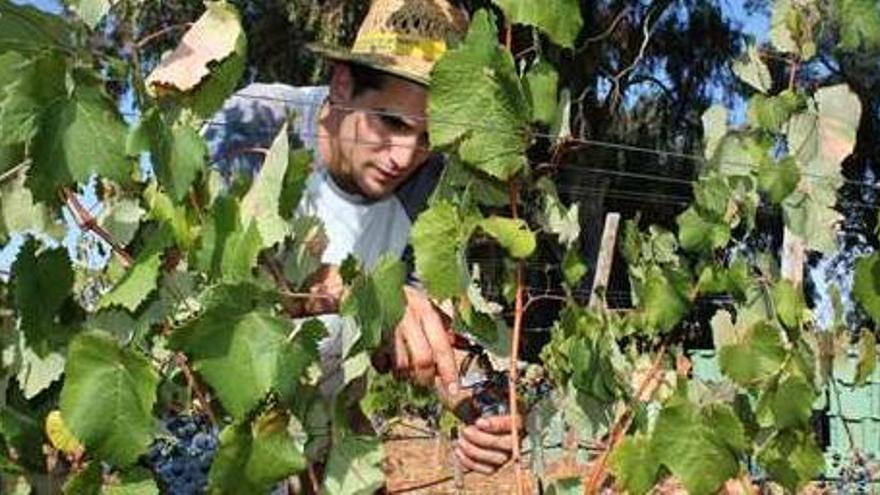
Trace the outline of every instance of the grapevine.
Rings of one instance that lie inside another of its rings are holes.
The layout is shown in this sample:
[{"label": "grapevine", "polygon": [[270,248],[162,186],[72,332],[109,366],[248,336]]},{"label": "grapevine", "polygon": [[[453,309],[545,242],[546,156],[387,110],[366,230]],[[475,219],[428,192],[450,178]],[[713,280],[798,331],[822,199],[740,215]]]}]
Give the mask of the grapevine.
[{"label": "grapevine", "polygon": [[[22,485],[37,492],[98,493],[266,493],[296,485],[329,494],[374,493],[385,485],[383,436],[393,415],[410,412],[461,425],[487,417],[513,415],[524,425],[512,433],[517,494],[539,486],[551,493],[647,492],[672,483],[696,494],[718,493],[735,483],[797,492],[812,483],[843,493],[868,492],[879,475],[872,457],[855,446],[827,464],[811,423],[816,405],[844,380],[857,388],[876,375],[876,337],[871,328],[853,332],[837,303],[828,329],[809,305],[803,269],[808,255],[835,252],[842,218],[837,194],[847,182],[843,165],[856,148],[866,109],[852,86],[840,81],[819,88],[807,83],[819,50],[833,35],[846,58],[880,39],[880,14],[870,17],[871,0],[834,3],[773,1],[770,42],[748,46],[730,68],[746,97],[744,122],[732,125],[732,109],[716,104],[701,115],[704,138],[691,152],[667,152],[700,165],[689,198],[656,193],[655,199],[685,202],[671,229],[629,217],[617,243],[606,248],[625,266],[625,292],[591,280],[584,252],[580,204],[569,202],[562,176],[572,155],[600,148],[571,124],[586,94],[574,99],[565,85],[566,60],[609,37],[638,10],[627,6],[596,37],[583,35],[587,14],[575,0],[555,0],[551,9],[530,0],[494,0],[473,8],[467,36],[434,67],[428,102],[430,142],[446,163],[436,188],[411,228],[412,267],[390,252],[369,269],[347,260],[341,300],[312,293],[306,282],[318,274],[325,239],[319,220],[295,213],[313,156],[289,139],[293,118],[262,147],[234,151],[262,159],[258,170],[224,169],[210,150],[205,130],[245,78],[249,43],[236,2],[208,2],[199,17],[144,33],[142,2],[70,1],[64,16],[0,0],[0,242],[18,246],[9,270],[0,271],[0,331],[4,398],[0,403],[0,489]],[[409,389],[373,366],[405,311],[408,278],[447,312],[458,343],[466,352],[459,376],[467,397],[444,413],[431,391]],[[635,56],[607,78],[610,111],[626,111],[622,85],[638,71],[668,6],[644,14]],[[861,251],[850,288],[867,320],[880,320],[880,254]],[[320,348],[329,330],[314,314],[330,312],[346,322],[346,348],[334,370],[323,369]],[[718,377],[709,380],[694,371],[693,327],[710,343]],[[530,316],[553,320],[535,363],[524,362]],[[546,251],[560,259],[544,293],[534,290],[531,269]],[[554,451],[575,460],[576,477],[546,479],[544,465]],[[145,56],[151,44],[174,41],[179,46],[160,60]],[[119,47],[95,42],[102,28],[120,31]],[[762,231],[760,211],[780,220],[774,235]],[[694,323],[707,300],[713,302],[709,325]],[[835,360],[857,360],[852,376],[843,376]],[[616,152],[647,150],[624,143],[599,143]],[[77,236],[80,250],[65,250],[65,229]],[[190,45],[209,37],[211,49],[191,53]],[[354,419],[365,413],[372,421],[372,434]],[[784,236],[781,250],[772,249],[773,235]],[[845,21],[865,15],[859,29]]]}]

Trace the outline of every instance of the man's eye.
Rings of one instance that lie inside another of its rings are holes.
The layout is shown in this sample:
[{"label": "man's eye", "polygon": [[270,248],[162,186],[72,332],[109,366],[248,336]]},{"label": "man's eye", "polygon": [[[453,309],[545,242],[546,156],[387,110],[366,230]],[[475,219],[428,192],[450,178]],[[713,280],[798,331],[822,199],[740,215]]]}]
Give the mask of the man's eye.
[{"label": "man's eye", "polygon": [[384,125],[390,129],[397,131],[404,131],[409,129],[409,125],[405,121],[398,117],[393,115],[381,115],[381,120]]}]

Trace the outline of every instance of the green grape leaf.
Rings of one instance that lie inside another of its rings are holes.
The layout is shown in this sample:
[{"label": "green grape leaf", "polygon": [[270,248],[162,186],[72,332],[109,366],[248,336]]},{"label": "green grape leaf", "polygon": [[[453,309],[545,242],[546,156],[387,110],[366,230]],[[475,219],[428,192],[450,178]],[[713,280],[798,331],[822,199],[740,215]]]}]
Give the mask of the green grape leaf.
[{"label": "green grape leaf", "polygon": [[658,476],[661,464],[651,447],[651,440],[638,434],[634,436],[628,436],[614,449],[609,462],[617,483],[629,493],[636,495],[647,494],[655,484]]},{"label": "green grape leaf", "polygon": [[170,126],[166,124],[158,108],[151,108],[144,115],[129,135],[126,147],[129,154],[136,155],[143,152],[149,152],[153,160],[156,176],[159,183],[172,199],[178,202],[185,198],[199,172],[205,168],[208,149],[203,139],[193,127],[180,124]]},{"label": "green grape leaf", "polygon": [[507,18],[513,23],[535,26],[545,33],[551,40],[565,48],[574,48],[574,44],[583,26],[583,20],[580,8],[580,3],[576,0],[561,0],[557,2],[550,8],[543,4],[529,0],[493,0],[493,2],[501,8]]},{"label": "green grape leaf", "polygon": [[[5,145],[0,143],[0,174],[13,173],[9,171],[19,165],[23,165],[26,159],[25,149],[25,145],[20,143]],[[2,56],[0,56],[0,63],[2,63]]]},{"label": "green grape leaf", "polygon": [[714,156],[727,132],[727,124],[729,116],[729,112],[727,108],[721,105],[713,105],[702,116],[703,131],[704,155],[707,160],[711,160]]},{"label": "green grape leaf", "polygon": [[0,412],[0,436],[7,447],[15,448],[19,455],[18,464],[35,472],[41,469],[45,469],[45,458],[42,447],[45,441],[45,436],[43,425],[45,413],[38,415],[28,410],[22,412],[5,403]]},{"label": "green grape leaf", "polygon": [[[521,171],[526,165],[524,153],[528,145],[527,127],[532,118],[527,99],[516,71],[513,56],[498,45],[498,33],[491,15],[484,9],[475,14],[466,39],[459,47],[448,52],[433,68],[428,110],[432,145],[443,147],[459,143],[458,151],[461,159],[469,165],[498,179],[507,180]],[[469,129],[473,125],[483,126],[488,129]]]},{"label": "green grape leaf", "polygon": [[159,495],[159,490],[154,480],[152,472],[143,468],[135,468],[121,472],[118,481],[105,484],[102,495]]},{"label": "green grape leaf", "polygon": [[575,249],[569,249],[564,256],[562,264],[563,275],[568,286],[572,288],[576,287],[580,281],[588,272],[588,267],[579,254]]},{"label": "green grape leaf", "polygon": [[782,340],[781,331],[775,327],[765,323],[758,323],[747,332],[742,341],[736,344],[722,347],[719,354],[719,364],[722,372],[738,384],[747,388],[759,386],[780,372],[787,353]]},{"label": "green grape leaf", "polygon": [[818,89],[815,95],[817,109],[794,115],[791,120],[788,131],[789,148],[796,157],[806,175],[813,175],[811,185],[814,188],[827,186],[836,189],[842,184],[841,163],[851,153],[856,141],[856,135],[862,111],[859,97],[844,84]]},{"label": "green grape leaf", "polygon": [[801,60],[806,61],[814,56],[817,49],[813,31],[820,14],[816,5],[788,0],[776,0],[771,17],[771,25],[770,38],[773,45],[778,51],[796,54]]},{"label": "green grape leaf", "polygon": [[289,226],[280,213],[280,199],[289,162],[288,128],[284,124],[273,142],[261,169],[255,178],[250,189],[244,197],[241,204],[241,217],[244,224],[256,223],[264,247],[270,247],[282,241],[289,233]]},{"label": "green grape leaf", "polygon": [[65,495],[102,495],[101,490],[103,482],[101,463],[97,461],[92,461],[82,469],[70,476],[64,484],[61,492]]},{"label": "green grape leaf", "polygon": [[247,422],[233,424],[224,429],[220,435],[220,445],[209,474],[209,490],[221,493],[267,493],[281,480],[305,469],[307,462],[301,447],[288,431],[289,416],[285,413],[277,411],[270,411],[258,417],[253,423]]},{"label": "green grape leaf", "polygon": [[696,202],[700,212],[713,219],[722,219],[726,218],[731,205],[732,193],[726,179],[718,174],[714,174],[701,178],[694,188],[694,194]]},{"label": "green grape leaf", "polygon": [[247,281],[253,278],[253,269],[258,263],[260,253],[265,243],[262,240],[256,222],[252,221],[247,230],[239,229],[231,233],[226,240],[220,263],[220,269],[221,277],[224,281],[231,282]]},{"label": "green grape leaf", "polygon": [[807,308],[802,291],[797,288],[788,280],[780,280],[772,289],[773,302],[779,319],[783,326],[789,329],[799,329],[804,321]]},{"label": "green grape leaf", "polygon": [[645,282],[639,295],[639,305],[643,312],[646,324],[655,332],[666,332],[674,328],[684,317],[691,307],[688,282],[678,274],[652,266],[647,270]]},{"label": "green grape leaf", "polygon": [[59,187],[86,180],[94,173],[120,183],[127,183],[133,168],[125,153],[125,139],[126,127],[113,103],[97,89],[89,86],[79,86],[70,97],[59,100],[43,113],[39,130],[33,141],[33,164],[30,170],[29,184],[36,199],[43,201],[52,201]]},{"label": "green grape leaf", "polygon": [[[323,264],[321,259],[328,243],[328,239],[321,220],[316,217],[298,215],[292,220],[293,240],[287,244],[281,254],[284,275],[286,279],[292,282],[295,287],[300,287],[315,273],[320,269]],[[348,278],[343,274],[343,280],[345,284],[350,284],[357,275]]]},{"label": "green grape leaf", "polygon": [[558,95],[559,75],[555,67],[547,61],[542,59],[531,67],[525,77],[525,82],[524,86],[531,103],[533,116],[535,120],[548,126],[552,126],[556,119],[558,103],[557,97]]},{"label": "green grape leaf", "polygon": [[279,209],[281,216],[290,221],[300,201],[304,190],[306,181],[311,171],[311,165],[313,161],[312,152],[304,148],[291,151],[289,155],[287,169],[284,175],[283,183],[279,201]]},{"label": "green grape leaf", "polygon": [[338,443],[333,445],[327,466],[324,483],[324,492],[330,495],[371,495],[385,483],[385,476],[382,470],[383,454],[382,444],[377,438],[348,436]]},{"label": "green grape leaf", "polygon": [[184,94],[181,99],[182,103],[192,110],[196,115],[203,119],[211,119],[222,107],[224,102],[231,96],[238,86],[247,67],[247,39],[243,32],[236,40],[235,50],[232,55],[225,60],[219,63],[210,76],[205,80],[192,92]]},{"label": "green grape leaf", "polygon": [[193,248],[198,236],[196,227],[189,222],[185,205],[176,203],[166,194],[158,189],[157,183],[153,182],[146,189],[143,194],[148,212],[148,219],[153,220],[171,227],[176,243],[182,250],[187,251]]},{"label": "green grape leaf", "polygon": [[16,378],[25,399],[31,400],[62,377],[65,365],[65,358],[61,353],[51,352],[44,356],[40,356],[25,346],[21,351],[21,363]]},{"label": "green grape leaf", "polygon": [[789,18],[793,9],[792,0],[777,0],[774,4],[771,19],[770,39],[774,47],[780,52],[795,53],[800,52],[799,48],[793,37],[789,27]]},{"label": "green grape leaf", "polygon": [[739,471],[739,463],[735,453],[721,435],[723,432],[715,429],[715,425],[708,423],[695,405],[683,400],[674,400],[660,411],[655,424],[652,436],[652,447],[659,459],[682,483],[690,494],[710,494],[717,493],[728,479],[735,478]]},{"label": "green grape leaf", "polygon": [[779,132],[795,111],[800,110],[803,105],[803,100],[797,93],[787,90],[777,96],[773,96],[769,97],[762,94],[755,94],[749,101],[748,116],[751,123],[761,129],[774,133]]},{"label": "green grape leaf", "polygon": [[352,316],[361,328],[361,345],[359,349],[373,351],[380,345],[385,331],[392,331],[404,315],[405,305],[406,304],[402,288],[404,284],[406,267],[397,256],[386,254],[377,261],[376,265],[368,275],[361,275],[354,280],[349,293],[340,307],[341,314]]},{"label": "green grape leaf", "polygon": [[713,429],[717,440],[720,440],[732,449],[742,452],[746,452],[750,447],[750,442],[743,424],[732,406],[728,404],[715,402],[706,405],[700,410],[703,417],[703,423]]},{"label": "green grape leaf", "polygon": [[112,306],[121,306],[134,314],[142,304],[157,288],[157,282],[162,264],[162,256],[170,240],[170,235],[164,230],[151,237],[143,251],[138,256],[133,266],[131,266],[120,281],[107,293],[101,299],[97,309],[108,308]]},{"label": "green grape leaf", "polygon": [[26,176],[23,172],[0,186],[0,230],[11,233],[28,231],[42,233],[57,239],[63,238],[64,233],[64,227],[57,219],[54,212],[44,203],[35,203],[30,190],[25,186]]},{"label": "green grape leaf", "polygon": [[877,345],[876,338],[871,330],[862,329],[859,345],[859,353],[854,382],[861,387],[866,384],[876,369],[877,365]]},{"label": "green grape leaf", "polygon": [[569,478],[557,479],[547,488],[547,495],[577,495],[583,493],[583,479],[580,477],[571,477]]},{"label": "green grape leaf", "polygon": [[748,84],[761,93],[768,93],[772,88],[773,80],[768,68],[765,63],[761,60],[758,48],[754,45],[749,45],[746,54],[742,57],[734,62],[732,69],[739,79]]},{"label": "green grape leaf", "polygon": [[64,386],[61,393],[60,408],[65,422],[72,432],[85,446],[87,450],[102,458],[119,465],[129,465],[145,452],[152,438],[153,428],[152,408],[156,400],[156,389],[160,380],[148,359],[129,349],[120,349],[114,337],[98,332],[87,332],[78,335],[69,346]]},{"label": "green grape leaf", "polygon": [[66,2],[90,28],[95,29],[101,21],[107,14],[116,2],[116,0],[66,0]]},{"label": "green grape leaf", "polygon": [[[798,190],[789,195],[782,203],[784,224],[795,233],[805,238],[807,249],[822,252],[833,252],[837,247],[837,226],[843,219],[842,215],[832,208],[836,200],[836,190],[827,188],[815,188],[808,194]],[[810,180],[815,183],[815,179]]]},{"label": "green grape leaf", "polygon": [[757,173],[758,185],[768,196],[771,202],[775,204],[780,204],[795,190],[801,179],[800,171],[795,160],[789,156],[775,164],[769,161],[759,164]]},{"label": "green grape leaf", "polygon": [[536,247],[536,240],[535,235],[523,220],[494,216],[479,221],[479,227],[485,232],[497,240],[501,246],[505,248],[512,257],[522,259],[529,257],[534,251]]},{"label": "green grape leaf", "polygon": [[543,177],[536,184],[537,190],[541,192],[543,197],[543,211],[539,218],[539,222],[546,231],[559,236],[559,241],[570,248],[578,239],[581,233],[579,204],[574,204],[567,208],[560,200],[556,186],[549,178]]},{"label": "green grape leaf", "polygon": [[185,93],[193,90],[211,75],[211,66],[235,55],[239,39],[243,33],[238,13],[232,5],[218,2],[208,4],[204,13],[190,28],[184,35],[176,49],[164,57],[146,79],[146,83],[151,90],[158,93],[171,89]]},{"label": "green grape leaf", "polygon": [[211,210],[211,219],[205,224],[200,248],[195,255],[196,265],[213,279],[222,279],[229,282],[246,281],[252,278],[252,272],[257,263],[263,244],[254,220],[246,231],[239,222],[239,208],[237,200],[229,195],[217,198]]},{"label": "green grape leaf", "polygon": [[861,114],[861,105],[859,99],[846,85],[841,85],[823,88],[816,92],[815,99],[817,109],[794,115],[789,123],[788,136],[789,147],[801,166],[803,179],[801,188],[804,192],[792,194],[783,204],[786,225],[793,231],[806,238],[808,249],[826,252],[836,249],[836,225],[843,217],[833,209],[836,202],[836,191],[843,183],[842,162],[851,152],[855,144],[856,134]]},{"label": "green grape leaf", "polygon": [[0,62],[10,65],[0,70],[0,82],[6,83],[0,88],[0,144],[14,144],[28,142],[37,134],[41,114],[57,100],[62,99],[66,96],[65,82],[68,62],[63,56],[57,53],[49,53],[27,60],[14,53],[7,53],[0,58]]},{"label": "green grape leaf", "polygon": [[795,494],[818,474],[824,466],[824,458],[821,451],[816,445],[811,432],[788,429],[778,432],[764,444],[758,453],[757,459],[759,464],[768,474],[770,478],[779,483],[789,491]]},{"label": "green grape leaf", "polygon": [[98,220],[99,225],[108,232],[122,245],[127,245],[134,237],[140,227],[140,223],[146,212],[140,205],[138,201],[133,199],[124,198],[114,202],[105,199],[106,206],[104,211],[99,215]]},{"label": "green grape leaf", "polygon": [[48,14],[32,6],[26,5],[21,5],[8,1],[2,1],[0,5],[0,53],[14,50],[25,53],[41,51],[47,48],[52,48],[66,51],[70,49],[70,41],[71,30],[69,26],[61,17]]},{"label": "green grape leaf", "polygon": [[421,280],[434,298],[442,300],[464,293],[467,287],[467,280],[463,249],[470,232],[465,230],[464,222],[455,206],[449,202],[441,201],[420,214],[411,231],[411,241],[415,254],[415,266]]},{"label": "green grape leaf", "polygon": [[66,250],[59,248],[37,253],[39,243],[30,237],[22,247],[12,267],[14,293],[14,300],[21,318],[21,327],[25,336],[26,345],[39,355],[44,356],[69,336],[59,320],[59,314],[70,298],[74,282],[74,274]]},{"label": "green grape leaf", "polygon": [[770,404],[775,420],[775,427],[781,429],[808,426],[812,413],[812,407],[817,394],[812,386],[803,376],[793,375],[787,377],[779,383],[775,390],[771,389],[765,392],[772,395]]},{"label": "green grape leaf", "polygon": [[709,251],[721,248],[727,245],[730,241],[731,229],[728,223],[707,220],[698,213],[697,209],[692,206],[677,217],[676,221],[679,227],[679,241],[683,249],[691,251]]},{"label": "green grape leaf", "polygon": [[300,332],[287,320],[274,316],[266,310],[255,306],[260,294],[259,290],[247,284],[217,286],[206,296],[204,313],[172,334],[168,344],[172,349],[184,351],[192,359],[193,367],[216,392],[224,407],[236,418],[242,419],[273,390],[287,397],[292,393],[306,369],[317,357],[317,332]]},{"label": "green grape leaf", "polygon": [[837,0],[834,4],[834,10],[840,32],[839,47],[845,50],[858,53],[876,49],[880,46],[880,10],[876,0]]}]

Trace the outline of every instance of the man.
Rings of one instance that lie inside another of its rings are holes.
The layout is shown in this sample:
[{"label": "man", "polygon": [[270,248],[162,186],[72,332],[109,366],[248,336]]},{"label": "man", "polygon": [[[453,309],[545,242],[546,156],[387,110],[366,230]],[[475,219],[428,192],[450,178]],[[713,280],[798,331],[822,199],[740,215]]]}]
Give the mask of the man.
[{"label": "man", "polygon": [[[383,253],[404,253],[413,219],[427,198],[441,163],[430,154],[425,110],[431,69],[447,48],[447,43],[463,36],[467,26],[465,15],[445,0],[375,0],[351,50],[323,45],[313,45],[313,49],[335,62],[329,88],[292,88],[280,85],[253,85],[241,91],[224,107],[222,126],[208,131],[208,141],[221,144],[213,150],[215,156],[228,156],[230,151],[267,144],[291,110],[296,113],[295,130],[305,145],[315,151],[315,161],[298,213],[321,218],[329,241],[321,262],[326,264],[311,287],[312,293],[337,299],[342,286],[337,266],[352,253],[369,269]],[[442,398],[459,396],[457,369],[447,321],[426,296],[416,288],[405,287],[407,306],[404,318],[393,333],[393,370],[421,385],[435,385]],[[510,458],[512,417],[483,418],[464,428],[455,450],[464,467],[483,473],[492,473]],[[245,155],[238,155],[223,166],[253,167],[252,161]],[[315,312],[334,309],[332,304]],[[332,340],[321,352],[333,347]]]}]

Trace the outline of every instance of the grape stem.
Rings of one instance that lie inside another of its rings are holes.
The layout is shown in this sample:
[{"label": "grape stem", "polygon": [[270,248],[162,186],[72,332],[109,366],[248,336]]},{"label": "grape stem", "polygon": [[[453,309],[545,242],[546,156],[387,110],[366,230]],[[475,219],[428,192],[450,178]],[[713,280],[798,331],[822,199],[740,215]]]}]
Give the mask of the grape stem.
[{"label": "grape stem", "polygon": [[210,403],[200,385],[189,367],[186,356],[181,353],[177,353],[175,357],[176,363],[183,373],[189,388],[197,397],[204,411],[210,420],[212,424],[218,424],[215,416],[213,413]]},{"label": "grape stem", "polygon": [[[608,459],[611,453],[622,440],[631,425],[633,418],[634,404],[630,403],[617,419],[609,431],[609,440],[599,457],[593,464],[584,483],[584,495],[594,495],[604,484],[608,474],[607,467]],[[634,397],[634,402],[650,400],[661,381],[655,378],[660,371],[662,363],[666,353],[666,345],[662,344],[649,372],[640,384]]]}]

